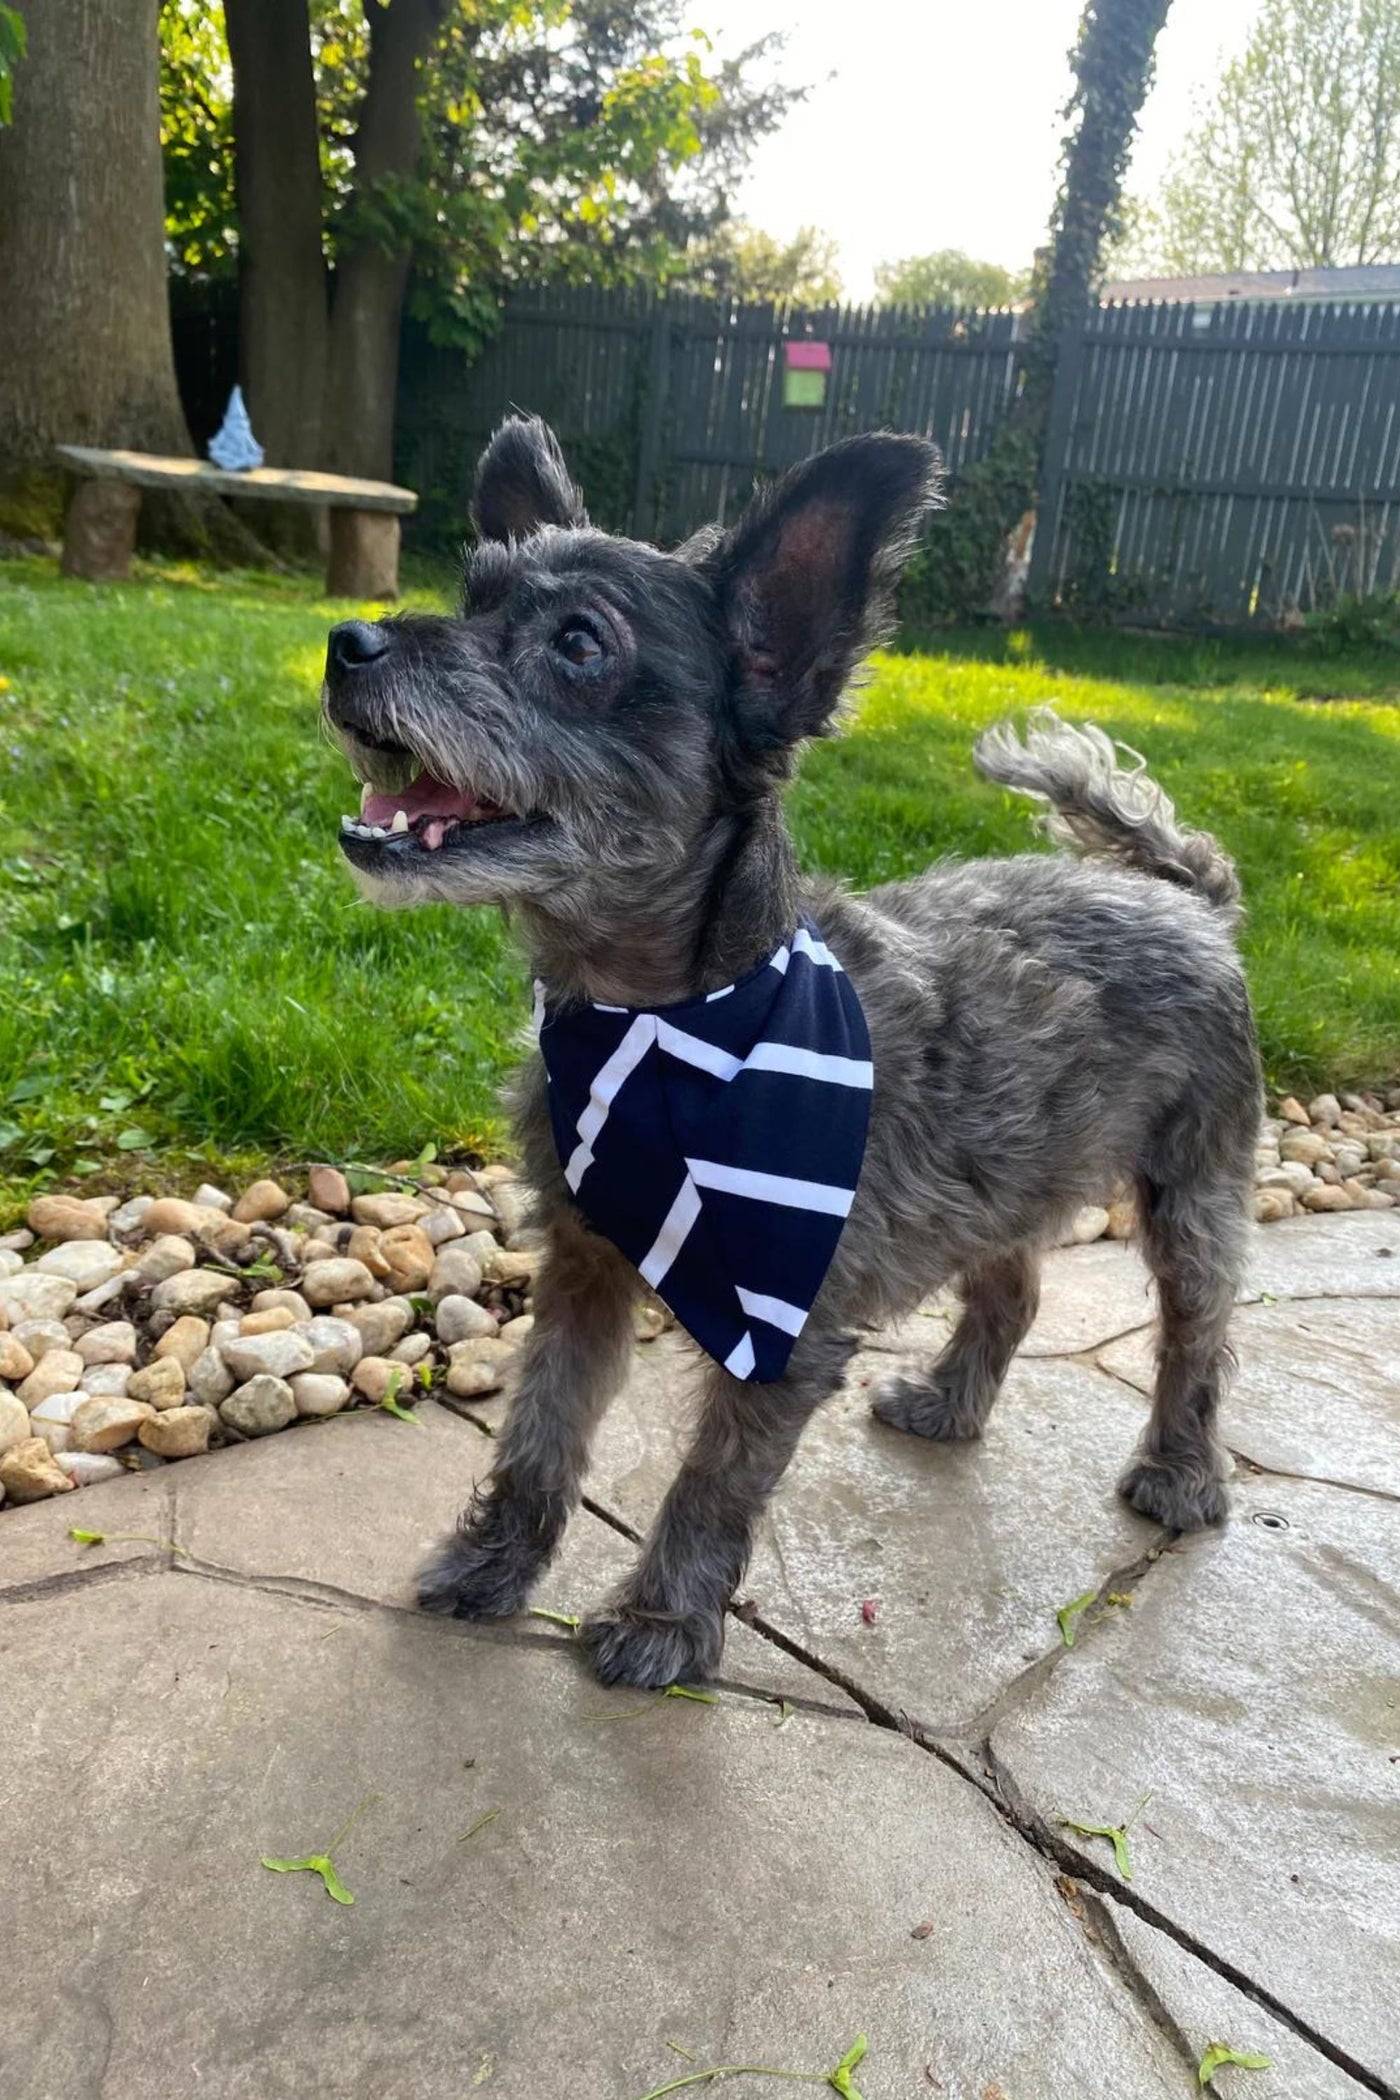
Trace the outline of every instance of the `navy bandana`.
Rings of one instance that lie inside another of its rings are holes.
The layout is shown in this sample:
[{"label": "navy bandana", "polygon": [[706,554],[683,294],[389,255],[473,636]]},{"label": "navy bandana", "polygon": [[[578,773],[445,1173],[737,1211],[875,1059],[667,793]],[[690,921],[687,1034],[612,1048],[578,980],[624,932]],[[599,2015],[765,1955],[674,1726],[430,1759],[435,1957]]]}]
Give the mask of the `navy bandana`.
[{"label": "navy bandana", "polygon": [[539,1041],[549,1079],[549,1103],[556,1147],[575,1201],[591,1226],[623,1251],[705,1351],[740,1380],[779,1379],[832,1261],[853,1198],[864,1156],[872,1084],[871,1043],[858,995],[812,924],[804,919],[791,941],[743,980],[708,995],[653,1011],[594,1004],[556,1012],[539,996]]}]

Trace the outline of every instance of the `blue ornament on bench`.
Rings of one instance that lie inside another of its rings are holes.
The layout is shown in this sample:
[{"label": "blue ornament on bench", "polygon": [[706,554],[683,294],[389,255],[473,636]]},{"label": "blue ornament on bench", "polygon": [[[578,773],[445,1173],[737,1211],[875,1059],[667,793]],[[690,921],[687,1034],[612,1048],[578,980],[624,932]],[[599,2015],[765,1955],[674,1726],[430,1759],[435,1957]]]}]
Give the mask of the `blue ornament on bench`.
[{"label": "blue ornament on bench", "polygon": [[228,471],[243,472],[261,467],[265,453],[254,437],[240,386],[234,386],[223,422],[208,448],[209,457],[215,465]]}]

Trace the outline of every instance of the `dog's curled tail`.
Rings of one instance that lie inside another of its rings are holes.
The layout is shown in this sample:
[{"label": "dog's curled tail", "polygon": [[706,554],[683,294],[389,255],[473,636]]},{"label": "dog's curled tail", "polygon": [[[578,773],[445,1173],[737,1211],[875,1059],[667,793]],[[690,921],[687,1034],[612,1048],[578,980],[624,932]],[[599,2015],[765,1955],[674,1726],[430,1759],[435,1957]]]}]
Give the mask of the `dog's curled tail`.
[{"label": "dog's curled tail", "polygon": [[1049,836],[1196,892],[1233,924],[1241,915],[1241,890],[1234,865],[1212,835],[1181,829],[1170,797],[1146,773],[1146,761],[1095,726],[1066,724],[1049,706],[1032,710],[1023,742],[1011,723],[1002,723],[981,735],[973,759],[982,775],[1049,806],[1043,821]]}]

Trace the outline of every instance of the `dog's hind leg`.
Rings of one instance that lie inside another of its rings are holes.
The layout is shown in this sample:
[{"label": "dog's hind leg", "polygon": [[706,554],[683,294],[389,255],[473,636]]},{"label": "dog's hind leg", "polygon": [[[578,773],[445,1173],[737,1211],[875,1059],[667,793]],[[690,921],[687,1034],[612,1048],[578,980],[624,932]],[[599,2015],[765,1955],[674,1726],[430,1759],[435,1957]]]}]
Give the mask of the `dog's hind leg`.
[{"label": "dog's hind leg", "polygon": [[577,1502],[592,1432],[625,1376],[632,1340],[631,1312],[639,1286],[635,1270],[611,1244],[586,1230],[576,1216],[565,1211],[554,1221],[534,1294],[535,1326],[525,1346],[522,1374],[499,1441],[494,1466],[452,1532],[422,1570],[418,1581],[418,1602],[427,1610],[469,1618],[509,1615],[521,1609],[533,1584],[554,1553]]},{"label": "dog's hind leg", "polygon": [[1140,1181],[1144,1250],[1159,1287],[1160,1327],[1154,1400],[1140,1455],[1119,1483],[1120,1491],[1136,1509],[1177,1530],[1191,1530],[1223,1521],[1228,1513],[1228,1458],[1216,1434],[1217,1407],[1233,1360],[1226,1336],[1244,1260],[1248,1225],[1239,1174],[1214,1174],[1183,1186],[1164,1185],[1144,1176]]},{"label": "dog's hind leg", "polygon": [[1038,1260],[1031,1248],[1016,1247],[965,1272],[963,1310],[945,1349],[925,1374],[891,1373],[876,1379],[872,1393],[873,1413],[891,1426],[939,1441],[959,1441],[980,1436],[1013,1356],[1034,1320],[1039,1298]]},{"label": "dog's hind leg", "polygon": [[656,1687],[713,1674],[723,1651],[725,1608],[747,1564],[755,1523],[790,1459],[808,1418],[836,1387],[853,1345],[847,1336],[829,1331],[815,1336],[810,1330],[801,1337],[782,1379],[765,1384],[742,1382],[717,1366],[709,1371],[696,1435],[655,1522],[638,1564],[605,1611],[585,1621],[580,1633],[602,1682]]}]

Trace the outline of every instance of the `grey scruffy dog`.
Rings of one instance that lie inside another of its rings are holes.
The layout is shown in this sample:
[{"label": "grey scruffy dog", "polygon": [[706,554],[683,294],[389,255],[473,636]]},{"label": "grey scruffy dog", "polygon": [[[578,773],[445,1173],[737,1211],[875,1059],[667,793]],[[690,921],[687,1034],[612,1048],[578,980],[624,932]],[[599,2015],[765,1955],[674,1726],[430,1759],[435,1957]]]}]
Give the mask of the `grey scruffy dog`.
[{"label": "grey scruffy dog", "polygon": [[[854,438],[808,460],[758,498],[732,532],[710,531],[672,555],[593,530],[551,432],[534,420],[512,419],[480,461],[462,615],[345,623],[329,638],[325,714],[359,776],[378,792],[340,842],[364,889],[385,905],[435,900],[506,907],[553,1002],[588,999],[650,1009],[727,984],[772,954],[808,911],[864,1002],[876,1074],[864,1170],[834,1262],[781,1380],[745,1384],[710,1362],[695,1437],[632,1575],[582,1632],[601,1679],[653,1687],[713,1672],[754,1526],[811,1413],[837,1388],[859,1329],[897,1317],[955,1278],[963,1313],[939,1359],[882,1381],[873,1404],[883,1422],[939,1441],[976,1437],[1037,1307],[1037,1258],[1077,1207],[1123,1177],[1134,1184],[1162,1313],[1155,1396],[1141,1451],[1120,1484],[1134,1508],[1182,1530],[1225,1517],[1224,1461],[1214,1428],[1244,1247],[1261,1086],[1246,988],[1232,940],[1240,895],[1232,866],[1211,838],[1181,829],[1165,796],[1100,733],[1036,715],[1025,742],[998,728],[976,747],[982,773],[1049,805],[1054,829],[1090,853],[949,864],[861,897],[799,874],[779,799],[803,740],[829,730],[850,675],[884,624],[897,569],[936,493],[936,455],[922,442],[887,434]],[[538,1057],[516,1085],[517,1136],[545,1245],[522,1370],[490,1478],[419,1579],[423,1606],[473,1619],[519,1611],[578,1501],[591,1435],[627,1369],[638,1275],[574,1208],[552,1140]]]}]

